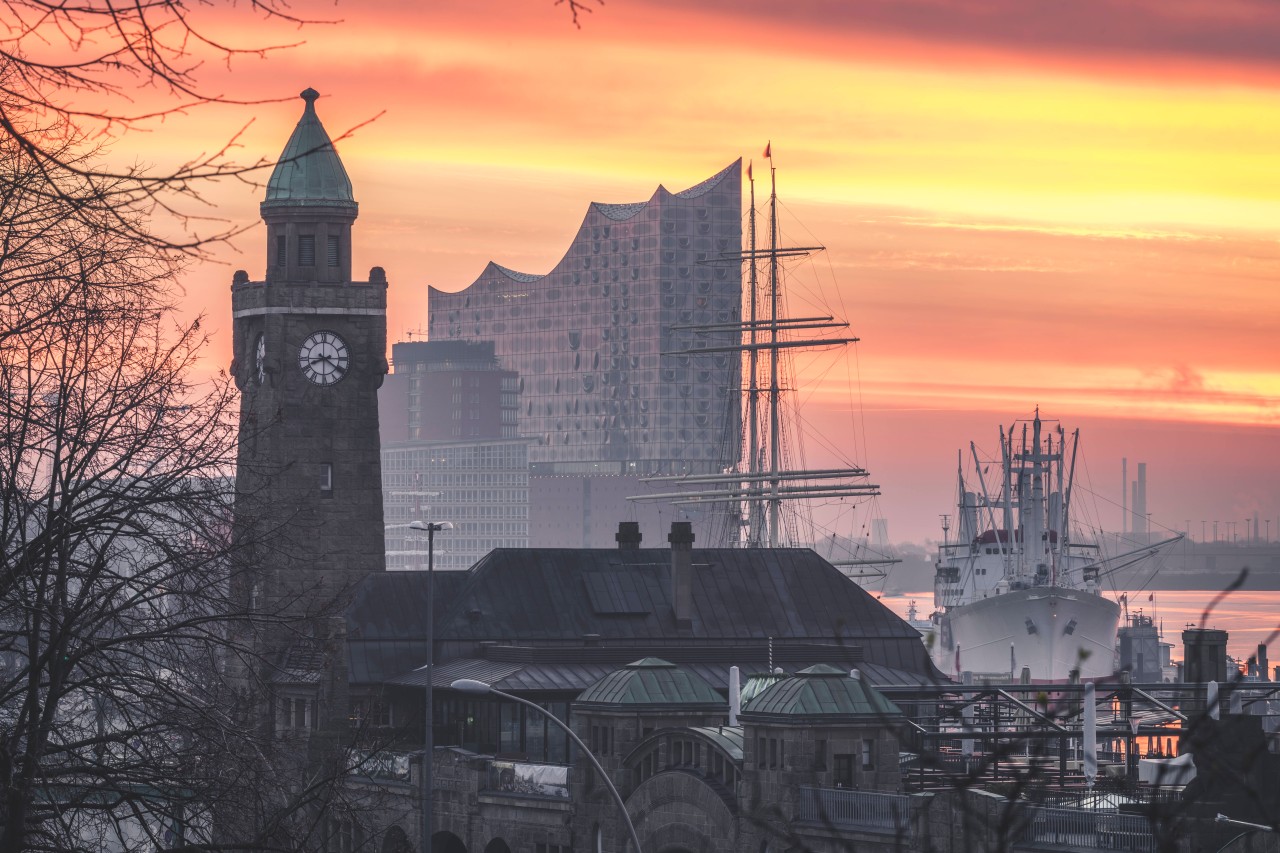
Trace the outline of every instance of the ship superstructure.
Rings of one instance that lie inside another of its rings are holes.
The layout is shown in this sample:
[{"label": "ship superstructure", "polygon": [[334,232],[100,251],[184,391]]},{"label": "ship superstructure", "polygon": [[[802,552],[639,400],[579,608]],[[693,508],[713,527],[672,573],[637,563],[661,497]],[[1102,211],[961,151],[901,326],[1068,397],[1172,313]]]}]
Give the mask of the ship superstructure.
[{"label": "ship superstructure", "polygon": [[959,471],[956,540],[943,542],[936,561],[934,630],[930,639],[935,660],[944,671],[1049,681],[1109,676],[1113,671],[1119,604],[1102,594],[1100,581],[1108,572],[1158,553],[1172,539],[1104,560],[1098,545],[1072,533],[1071,508],[1079,434],[1042,421],[1038,409],[1032,419],[1001,429],[999,459],[983,463],[971,442],[975,482],[966,482],[962,465]]}]

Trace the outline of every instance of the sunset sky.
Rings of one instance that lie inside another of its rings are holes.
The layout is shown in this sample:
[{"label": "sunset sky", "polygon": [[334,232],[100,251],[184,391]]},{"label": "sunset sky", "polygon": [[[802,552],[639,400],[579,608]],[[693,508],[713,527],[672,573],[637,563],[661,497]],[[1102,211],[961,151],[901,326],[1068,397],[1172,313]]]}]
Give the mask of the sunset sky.
[{"label": "sunset sky", "polygon": [[[338,145],[362,209],[355,236],[357,274],[380,264],[391,279],[390,338],[425,327],[427,285],[453,291],[471,283],[489,259],[524,272],[547,273],[565,250],[590,201],[644,201],[659,184],[683,190],[743,156],[762,174],[761,149],[772,140],[789,238],[829,247],[789,297],[798,313],[822,304],[848,319],[862,342],[849,359],[823,355],[801,365],[806,419],[867,465],[885,491],[879,506],[894,539],[937,537],[938,514],[951,511],[956,452],[972,439],[991,449],[998,424],[1041,410],[1082,431],[1088,471],[1103,524],[1119,526],[1120,457],[1149,462],[1150,508],[1158,523],[1199,533],[1201,521],[1270,517],[1280,537],[1280,160],[1280,7],[1269,0],[870,0],[823,2],[609,0],[573,26],[565,9],[545,0],[404,1],[303,5],[298,12],[339,23],[254,28],[251,12],[204,11],[212,30],[227,37],[304,45],[207,70],[207,87],[239,98],[290,97],[308,85],[323,93],[317,110],[332,136],[379,115]],[[240,160],[276,157],[302,110],[298,100],[256,107],[210,106],[121,141],[115,152],[162,164],[219,146],[242,125]],[[211,360],[224,367],[230,352],[229,280],[237,267],[262,276],[264,251],[261,227],[183,279],[192,304],[203,307],[219,339]],[[235,224],[256,222],[260,190],[227,184],[210,193],[217,215]],[[810,442],[810,462],[826,452]]]}]

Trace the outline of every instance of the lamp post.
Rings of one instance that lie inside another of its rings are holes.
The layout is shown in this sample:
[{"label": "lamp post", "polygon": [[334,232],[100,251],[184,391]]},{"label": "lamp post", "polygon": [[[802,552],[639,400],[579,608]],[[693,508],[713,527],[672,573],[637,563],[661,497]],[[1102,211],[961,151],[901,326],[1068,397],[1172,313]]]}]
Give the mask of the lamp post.
[{"label": "lamp post", "polygon": [[618,807],[629,832],[635,853],[641,853],[641,848],[637,834],[620,793],[595,756],[587,746],[572,730],[567,724],[533,702],[518,696],[498,690],[485,682],[473,679],[457,679],[450,684],[452,688],[462,692],[480,695],[494,695],[520,704],[536,710],[566,733],[589,760],[610,792]]},{"label": "lamp post", "polygon": [[426,631],[428,642],[428,658],[426,669],[424,726],[424,752],[422,778],[422,825],[423,837],[421,850],[425,853],[430,853],[433,824],[433,753],[434,749],[433,712],[434,612],[434,575],[433,566],[434,532],[453,529],[453,524],[447,521],[435,522],[424,522],[416,519],[409,524],[409,529],[427,532],[428,547],[427,578],[427,604]]}]

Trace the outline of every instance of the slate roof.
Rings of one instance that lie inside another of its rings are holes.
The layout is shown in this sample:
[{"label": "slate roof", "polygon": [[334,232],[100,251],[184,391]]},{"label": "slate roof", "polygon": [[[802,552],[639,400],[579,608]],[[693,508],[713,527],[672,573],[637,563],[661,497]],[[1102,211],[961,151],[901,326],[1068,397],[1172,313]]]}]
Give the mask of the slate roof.
[{"label": "slate roof", "polygon": [[285,651],[279,668],[272,675],[270,679],[273,683],[287,685],[307,685],[319,683],[326,668],[326,661],[322,645],[314,639],[302,639],[288,647]]},{"label": "slate roof", "polygon": [[314,103],[320,94],[309,87],[299,95],[306,103],[303,114],[289,139],[267,184],[265,199],[266,204],[303,204],[309,202],[337,203],[355,207],[351,182],[336,151],[315,110]]},{"label": "slate roof", "polygon": [[[505,660],[523,665],[502,676],[501,690],[581,691],[626,662],[654,655],[695,671],[719,691],[726,688],[728,666],[737,664],[745,675],[768,671],[771,652],[777,665],[788,669],[820,662],[856,666],[878,683],[906,686],[938,683],[946,678],[933,667],[916,630],[810,549],[695,549],[693,553],[693,613],[688,627],[677,626],[671,603],[671,551],[667,549],[497,549],[466,572],[436,572],[437,686],[441,686],[441,669],[457,659]],[[362,585],[347,617],[352,682],[420,685],[426,676],[412,673],[426,661],[424,572],[372,574]],[[503,659],[485,650],[493,645],[511,652]]]},{"label": "slate roof", "polygon": [[[354,599],[347,611],[348,669],[350,682],[365,684],[381,683],[424,664],[427,659],[426,619],[427,577],[426,572],[381,572],[369,575],[359,586]],[[453,598],[468,578],[466,572],[438,571],[434,573],[435,621],[437,626],[441,624]]]},{"label": "slate roof", "polygon": [[671,608],[671,550],[655,549],[496,549],[476,564],[441,630],[451,638],[508,641],[579,639],[590,633],[604,638],[655,639],[682,637],[711,640],[729,640],[781,638],[833,641],[909,638],[923,649],[918,632],[810,549],[694,549],[692,629],[681,634]]},{"label": "slate roof", "polygon": [[820,664],[803,670],[768,687],[744,706],[739,717],[744,721],[759,722],[811,722],[816,719],[882,720],[903,716],[902,711],[863,679],[850,677],[849,672],[830,665]]},{"label": "slate roof", "polygon": [[713,712],[723,710],[727,703],[707,681],[691,671],[659,658],[644,658],[612,672],[593,684],[577,697],[578,706],[636,709],[661,706],[677,706],[691,710],[700,707]]}]

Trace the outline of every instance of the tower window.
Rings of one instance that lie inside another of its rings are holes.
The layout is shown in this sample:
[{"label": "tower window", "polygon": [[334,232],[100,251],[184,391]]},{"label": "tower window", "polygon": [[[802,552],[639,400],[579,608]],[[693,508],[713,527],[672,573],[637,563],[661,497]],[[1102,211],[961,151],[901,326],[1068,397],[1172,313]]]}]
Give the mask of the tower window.
[{"label": "tower window", "polygon": [[287,261],[286,248],[287,244],[285,235],[277,235],[276,240],[276,264],[280,266],[286,265]]},{"label": "tower window", "polygon": [[315,235],[299,235],[299,250],[298,254],[300,266],[315,266]]},{"label": "tower window", "polygon": [[333,487],[332,476],[332,463],[321,463],[320,468],[320,490],[326,493],[331,492]]},{"label": "tower window", "polygon": [[331,235],[327,237],[327,266],[336,268],[339,264],[339,237],[335,235]]}]

